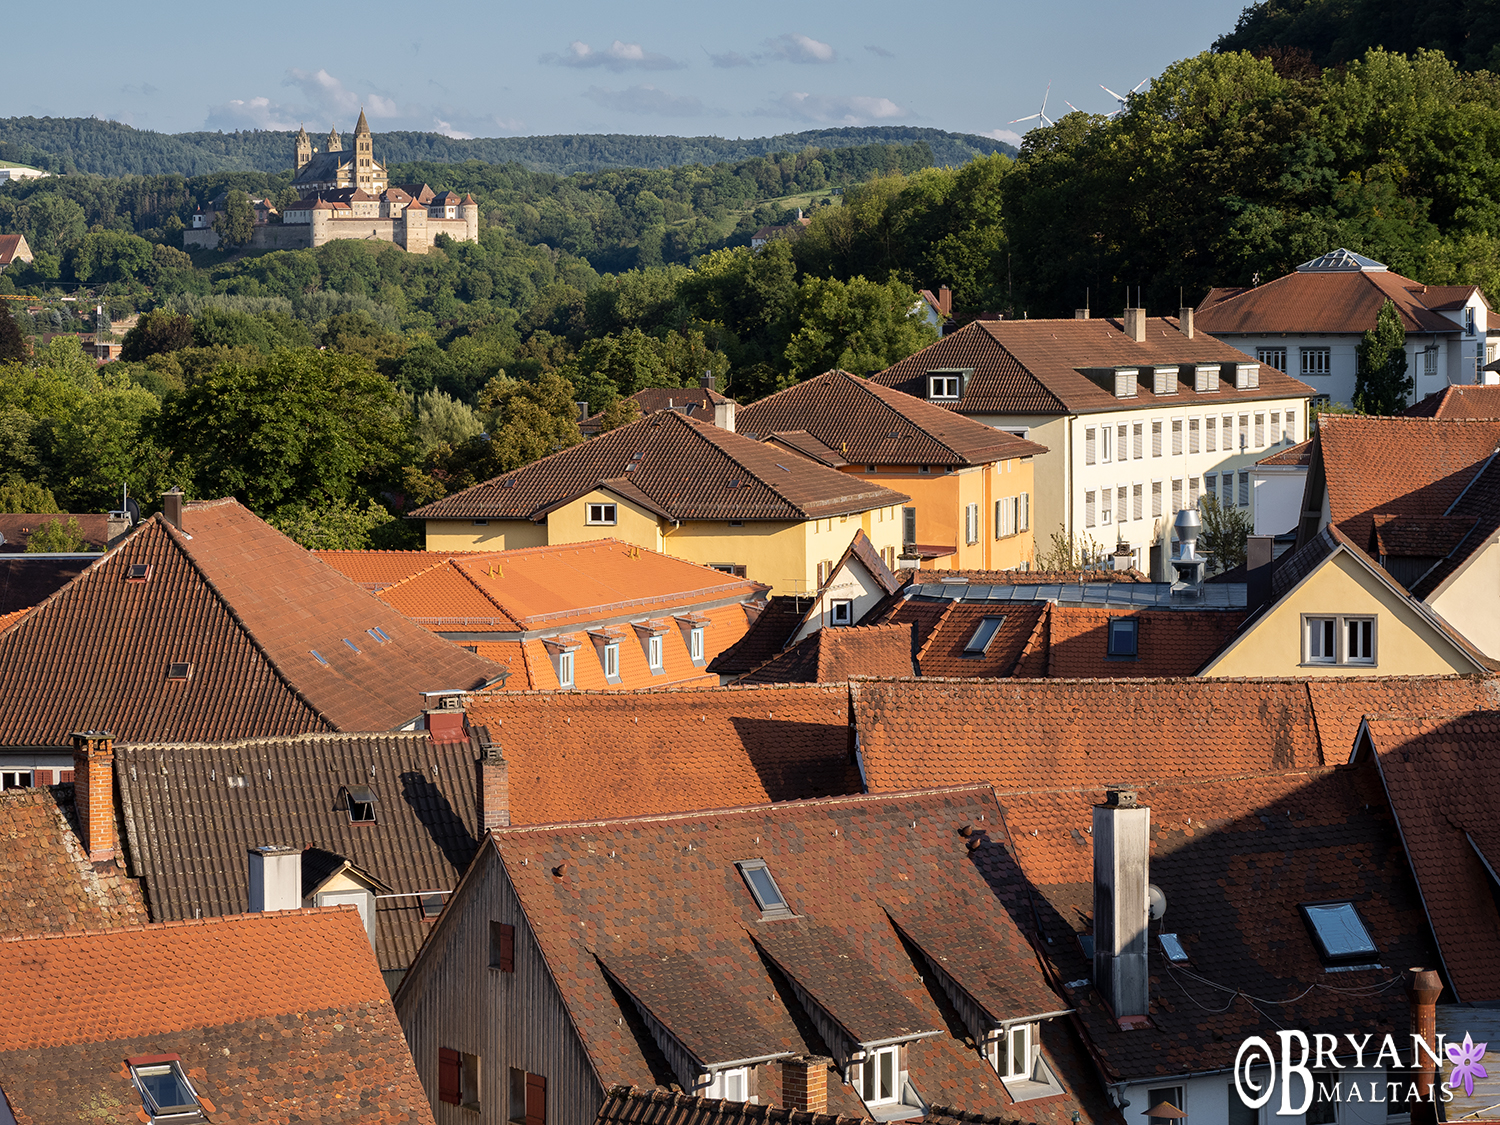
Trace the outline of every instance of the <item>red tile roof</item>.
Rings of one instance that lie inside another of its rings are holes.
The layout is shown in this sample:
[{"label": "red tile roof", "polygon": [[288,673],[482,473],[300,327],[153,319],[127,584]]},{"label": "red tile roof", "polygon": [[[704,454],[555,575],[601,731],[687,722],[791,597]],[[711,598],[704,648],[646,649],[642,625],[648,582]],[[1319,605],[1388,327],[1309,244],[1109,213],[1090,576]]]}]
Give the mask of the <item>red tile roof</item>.
[{"label": "red tile roof", "polygon": [[755,613],[744,635],[709,662],[708,670],[721,675],[730,676],[744,673],[772,658],[783,649],[798,629],[814,599],[806,595],[775,595],[770,598],[765,608]]},{"label": "red tile roof", "polygon": [[[1212,610],[1129,611],[1051,606],[1047,634],[1049,676],[1076,678],[1193,676],[1235,636],[1248,615],[1242,611]],[[1137,621],[1137,656],[1133,658],[1107,656],[1109,621],[1120,617]]]},{"label": "red tile roof", "polygon": [[1500,385],[1452,385],[1439,392],[1433,392],[1402,412],[1405,417],[1416,417],[1488,419],[1500,418]]},{"label": "red tile roof", "polygon": [[820,628],[790,648],[780,653],[738,679],[739,684],[835,683],[855,675],[906,676],[914,674],[914,627],[910,624],[887,623],[864,626]]},{"label": "red tile roof", "polygon": [[349,550],[314,550],[313,555],[367,590],[376,591],[440,564],[445,556],[439,553],[419,551]]},{"label": "red tile roof", "polygon": [[665,410],[411,512],[414,519],[483,518],[540,520],[546,512],[599,486],[601,482],[623,479],[671,519],[802,520],[854,513],[901,503],[905,495],[797,457],[791,457],[763,444],[675,412]]},{"label": "red tile roof", "polygon": [[[67,746],[73,729],[109,730],[121,741],[208,740],[335,730],[387,730],[403,725],[422,712],[422,691],[481,686],[501,669],[417,626],[322,563],[232,500],[185,505],[183,532],[158,516],[139,525],[110,553],[0,635],[0,746]],[[178,661],[192,665],[188,680],[168,680],[167,668]],[[148,578],[132,581],[128,572],[137,564],[150,567]]]},{"label": "red tile roof", "polygon": [[488,693],[467,698],[470,722],[484,725],[507,761],[512,824],[544,824],[596,818],[654,814],[858,792],[861,786],[851,753],[846,685],[684,689],[622,693],[566,692]]},{"label": "red tile roof", "polygon": [[737,430],[763,438],[780,431],[805,431],[853,463],[964,466],[1045,453],[1045,447],[970,420],[940,406],[840,370],[830,370],[738,410]]},{"label": "red tile roof", "polygon": [[108,538],[108,517],[103,513],[58,514],[0,514],[0,553],[14,553],[25,552],[32,535],[45,524],[56,522],[65,525],[75,520],[85,544],[81,551],[104,551]]},{"label": "red tile roof", "polygon": [[1500,804],[1496,804],[1500,783],[1495,764],[1500,746],[1500,712],[1485,711],[1451,715],[1371,715],[1366,721],[1368,744],[1361,747],[1362,756],[1372,750],[1394,813],[1456,1000],[1468,1003],[1500,1001],[1500,915],[1493,896],[1493,872],[1500,863]]},{"label": "red tile roof", "polygon": [[1381,308],[1388,299],[1394,302],[1406,332],[1459,332],[1459,324],[1431,310],[1434,305],[1447,303],[1453,296],[1451,289],[1433,290],[1392,271],[1348,271],[1334,272],[1294,272],[1250,289],[1213,289],[1197,310],[1194,324],[1203,331],[1224,334],[1303,333],[1361,334],[1374,327]]},{"label": "red tile roof", "polygon": [[1258,389],[1235,390],[1233,378],[1220,381],[1218,393],[1198,393],[1187,379],[1179,382],[1179,394],[1169,397],[1154,395],[1148,378],[1141,380],[1137,398],[1120,400],[1079,372],[1084,367],[1255,362],[1251,357],[1199,330],[1190,340],[1179,331],[1175,318],[1149,318],[1143,343],[1126,336],[1119,320],[1105,318],[1086,320],[975,321],[871,378],[874,382],[925,398],[927,372],[940,369],[973,368],[961,400],[947,407],[966,414],[1039,415],[1158,408],[1168,403],[1186,409],[1208,404],[1312,395],[1310,386],[1261,364]]},{"label": "red tile roof", "polygon": [[1086,787],[1123,777],[1141,782],[1216,778],[1347,761],[1361,716],[1420,698],[1426,707],[1462,710],[1500,702],[1496,681],[1476,676],[1234,680],[856,680],[850,683],[853,716],[869,791],[896,791],[931,784],[985,779],[1002,788]]},{"label": "red tile roof", "polygon": [[608,1090],[604,1104],[594,1120],[595,1125],[748,1125],[753,1122],[768,1125],[856,1125],[869,1119],[861,1114],[815,1114],[766,1104],[763,1097],[759,1103],[729,1101],[685,1094],[661,1087],[643,1088],[617,1084]]},{"label": "red tile roof", "polygon": [[1310,463],[1313,441],[1311,439],[1283,449],[1257,461],[1256,465],[1286,467],[1305,467]]},{"label": "red tile roof", "polygon": [[[1102,787],[998,792],[1007,840],[1018,864],[1038,893],[1034,901],[1055,979],[1082,983],[1065,989],[1110,1080],[1141,1080],[1229,1070],[1245,1037],[1258,1034],[1272,1041],[1282,1026],[1341,1034],[1350,1027],[1404,1029],[1409,1021],[1408,1001],[1400,985],[1408,965],[1433,965],[1433,948],[1417,894],[1372,770],[1318,768],[1203,782],[1141,783],[1139,801],[1150,809],[1149,881],[1163,890],[1167,913],[1148,935],[1150,1023],[1124,1032],[1090,981],[1091,971],[1076,938],[1092,931],[1093,889],[1092,806],[1103,802]],[[1378,947],[1377,968],[1327,974],[1299,906],[1332,900],[1352,901]],[[1181,968],[1170,965],[1155,937],[1161,931],[1175,933],[1190,958]],[[1134,781],[1129,764],[1108,775]]]},{"label": "red tile roof", "polygon": [[[649,415],[661,410],[677,410],[713,424],[715,405],[729,403],[733,400],[714,390],[703,387],[651,387],[637,392],[628,397],[639,405],[641,416]],[[597,434],[602,423],[603,411],[579,421],[580,430],[585,434]]]},{"label": "red tile roof", "polygon": [[[992,605],[957,602],[936,602],[915,599],[901,602],[888,617],[892,621],[913,621],[922,635],[919,640],[918,673],[925,677],[997,678],[1013,675],[1023,652],[1033,641],[1044,622],[1048,607],[1045,603]],[[983,620],[990,617],[1003,617],[1003,622],[985,653],[966,656],[964,651]]]},{"label": "red tile roof", "polygon": [[149,920],[139,884],[110,863],[94,868],[78,839],[71,784],[47,788],[13,789],[0,793],[0,888],[0,936],[16,936],[28,933],[61,933],[103,929],[119,925],[142,924]]},{"label": "red tile roof", "polygon": [[23,239],[20,234],[0,234],[0,267],[7,266],[13,262]]},{"label": "red tile roof", "polygon": [[342,907],[122,928],[69,935],[0,940],[0,1087],[20,1120],[90,1120],[127,1125],[145,1115],[123,1060],[166,1053],[176,1055],[215,1121],[261,1120],[272,1108],[277,1119],[341,1123],[430,1123],[433,1118],[357,912]]}]

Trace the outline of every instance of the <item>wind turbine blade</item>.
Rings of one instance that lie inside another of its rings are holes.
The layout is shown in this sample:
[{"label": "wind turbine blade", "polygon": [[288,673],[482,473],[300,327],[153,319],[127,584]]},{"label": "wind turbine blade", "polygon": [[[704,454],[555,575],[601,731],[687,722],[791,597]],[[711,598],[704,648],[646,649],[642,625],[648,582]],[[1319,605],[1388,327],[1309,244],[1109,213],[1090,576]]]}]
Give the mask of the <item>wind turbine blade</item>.
[{"label": "wind turbine blade", "polygon": [[1122,104],[1125,102],[1125,98],[1107,87],[1100,84],[1100,88],[1104,90]]},{"label": "wind turbine blade", "polygon": [[1049,82],[1044,93],[1044,98],[1041,109],[1041,112],[1044,116],[1047,102],[1050,92],[1050,82]]},{"label": "wind turbine blade", "polygon": [[1081,112],[1071,103],[1064,99],[1064,104],[1068,106],[1069,110],[1073,112]]},{"label": "wind turbine blade", "polygon": [[1041,116],[1040,114],[1033,114],[1019,119],[1015,119],[1009,122],[1007,122],[1012,124],[1019,123],[1035,119]]},{"label": "wind turbine blade", "polygon": [[1144,79],[1133,88],[1131,92],[1133,93],[1137,92],[1150,81],[1149,77]]}]

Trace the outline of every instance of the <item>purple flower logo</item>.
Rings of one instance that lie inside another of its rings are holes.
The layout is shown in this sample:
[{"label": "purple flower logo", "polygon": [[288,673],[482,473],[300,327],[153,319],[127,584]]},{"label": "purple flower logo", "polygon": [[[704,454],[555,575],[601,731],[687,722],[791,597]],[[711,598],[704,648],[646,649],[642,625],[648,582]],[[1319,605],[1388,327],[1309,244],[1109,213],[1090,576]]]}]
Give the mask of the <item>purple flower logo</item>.
[{"label": "purple flower logo", "polygon": [[1454,1065],[1448,1084],[1451,1089],[1462,1085],[1467,1096],[1473,1096],[1475,1078],[1488,1078],[1488,1073],[1482,1063],[1487,1047],[1487,1043],[1473,1044],[1470,1035],[1466,1032],[1462,1045],[1450,1044],[1446,1045],[1446,1052]]}]

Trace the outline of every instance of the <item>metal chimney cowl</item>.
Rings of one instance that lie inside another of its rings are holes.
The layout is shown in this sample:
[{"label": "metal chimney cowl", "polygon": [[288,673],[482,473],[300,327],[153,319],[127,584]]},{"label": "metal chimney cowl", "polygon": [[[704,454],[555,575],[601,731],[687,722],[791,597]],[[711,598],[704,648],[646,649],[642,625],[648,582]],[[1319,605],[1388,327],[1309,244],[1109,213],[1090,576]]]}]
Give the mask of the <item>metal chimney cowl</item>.
[{"label": "metal chimney cowl", "polygon": [[1117,1019],[1146,1016],[1149,1012],[1149,982],[1147,958],[1150,809],[1137,803],[1136,791],[1127,788],[1111,790],[1104,804],[1092,807],[1094,862],[1094,979]]}]

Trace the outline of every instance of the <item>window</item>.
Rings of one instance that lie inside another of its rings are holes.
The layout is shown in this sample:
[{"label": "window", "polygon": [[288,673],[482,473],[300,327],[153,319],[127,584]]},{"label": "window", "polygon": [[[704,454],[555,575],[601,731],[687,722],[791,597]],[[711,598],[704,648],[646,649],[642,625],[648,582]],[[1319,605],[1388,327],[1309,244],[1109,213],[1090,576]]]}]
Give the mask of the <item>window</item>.
[{"label": "window", "polygon": [[917,527],[917,511],[915,507],[902,507],[903,525],[903,545],[910,545],[916,543]]},{"label": "window", "polygon": [[1152,518],[1159,517],[1162,515],[1162,482],[1159,480],[1151,482],[1152,502]]},{"label": "window", "polygon": [[1469,336],[1477,335],[1475,309],[1471,306],[1465,308],[1465,334]]},{"label": "window", "polygon": [[[1259,1125],[1259,1110],[1246,1104],[1240,1097],[1235,1083],[1231,1081],[1228,1085],[1228,1125]],[[1258,1085],[1269,1079],[1262,1071],[1256,1074],[1250,1081]]]},{"label": "window", "polygon": [[1106,426],[1101,429],[1100,435],[1101,447],[1101,459],[1103,463],[1109,463],[1111,459],[1112,435],[1112,427]]},{"label": "window", "polygon": [[1174,478],[1171,483],[1171,511],[1175,513],[1182,510],[1183,504],[1183,482],[1182,478]]},{"label": "window", "polygon": [[195,1090],[183,1070],[180,1058],[174,1055],[158,1055],[126,1059],[132,1078],[141,1094],[146,1112],[153,1118],[171,1115],[201,1114],[202,1107]]},{"label": "window", "polygon": [[960,398],[961,390],[961,376],[956,374],[929,375],[929,399],[941,399],[956,400]]},{"label": "window", "polygon": [[1200,419],[1196,418],[1192,418],[1188,420],[1188,452],[1192,454],[1200,453]]},{"label": "window", "polygon": [[375,797],[371,789],[365,786],[353,786],[345,789],[345,805],[351,823],[376,823],[375,805]]},{"label": "window", "polygon": [[1106,487],[1101,492],[1101,502],[1100,519],[1102,525],[1110,525],[1112,521],[1112,501],[1113,489]]},{"label": "window", "polygon": [[689,641],[690,659],[698,664],[704,660],[705,643],[704,638],[704,629],[700,625],[689,630]]},{"label": "window", "polygon": [[1118,522],[1125,522],[1128,517],[1128,509],[1127,505],[1128,491],[1127,486],[1121,485],[1117,487],[1116,502],[1116,517]]},{"label": "window", "polygon": [[1117,460],[1123,462],[1127,460],[1128,456],[1128,426],[1125,424],[1120,424],[1117,429],[1117,441],[1116,452]]},{"label": "window", "polygon": [[486,519],[475,519],[471,521],[471,526],[488,526],[490,520]]},{"label": "window", "polygon": [[1004,616],[983,617],[963,651],[963,656],[980,656],[985,654],[988,650],[1004,621]]},{"label": "window", "polygon": [[827,582],[831,574],[833,564],[831,560],[821,560],[816,567],[816,585],[820,588]]},{"label": "window", "polygon": [[424,920],[430,920],[436,918],[441,914],[446,897],[443,893],[433,892],[421,896],[420,904]]},{"label": "window", "polygon": [[897,1101],[898,1095],[899,1046],[890,1046],[869,1052],[861,1064],[859,1087],[862,1098],[867,1105],[871,1105]]},{"label": "window", "polygon": [[1135,483],[1132,487],[1132,504],[1133,520],[1139,520],[1143,518],[1143,497],[1144,487],[1142,483]]},{"label": "window", "polygon": [[1284,372],[1286,368],[1286,347],[1268,347],[1266,348],[1256,348],[1256,354],[1257,362]]},{"label": "window", "polygon": [[1183,425],[1181,419],[1171,419],[1171,447],[1173,456],[1180,456],[1183,452]]},{"label": "window", "polygon": [[1183,963],[1188,960],[1188,956],[1177,935],[1172,933],[1160,933],[1158,937],[1164,953],[1169,961],[1175,963]]},{"label": "window", "polygon": [[1312,1072],[1313,1099],[1305,1114],[1305,1125],[1335,1125],[1338,1115],[1337,1111],[1339,1091],[1339,1074],[1330,1072]]},{"label": "window", "polygon": [[657,633],[647,638],[647,659],[649,668],[654,672],[660,672],[663,668],[663,637]]},{"label": "window", "polygon": [[517,1125],[546,1125],[547,1118],[546,1101],[547,1079],[543,1076],[534,1074],[515,1068],[510,1068],[509,1120]]},{"label": "window", "polygon": [[1248,448],[1249,440],[1249,414],[1241,414],[1239,418],[1238,441],[1238,448],[1242,451]]},{"label": "window", "polygon": [[1188,478],[1188,507],[1197,509],[1199,504],[1200,480],[1197,476]]},{"label": "window", "polygon": [[848,626],[853,624],[853,599],[831,599],[830,604],[830,623],[835,626]]},{"label": "window", "polygon": [[192,664],[188,662],[175,662],[169,664],[167,675],[168,681],[186,681],[191,678]]},{"label": "window", "polygon": [[1096,526],[1096,491],[1090,490],[1085,493],[1085,526],[1091,528]]},{"label": "window", "polygon": [[570,651],[558,652],[556,660],[556,670],[560,688],[569,688],[574,686],[574,653]]},{"label": "window", "polygon": [[1024,1080],[1030,1078],[1032,1069],[1031,1062],[1032,1024],[1017,1024],[1003,1030],[1000,1041],[1001,1051],[998,1061],[997,1070],[1002,1078],[1016,1080]]},{"label": "window", "polygon": [[1015,523],[1014,498],[1006,498],[995,501],[994,530],[996,540],[1014,534],[1016,530]]},{"label": "window", "polygon": [[617,505],[612,503],[590,503],[587,507],[587,524],[594,525],[617,525]]},{"label": "window", "polygon": [[721,564],[709,564],[711,569],[737,577],[743,578],[747,576],[747,569],[745,565],[739,564],[719,563]]},{"label": "window", "polygon": [[1351,663],[1374,663],[1374,618],[1346,618],[1344,622],[1345,628],[1345,642],[1344,661]]},{"label": "window", "polygon": [[1423,364],[1424,368],[1423,372],[1425,377],[1436,377],[1438,365],[1437,362],[1438,350],[1434,345],[1423,350]]},{"label": "window", "polygon": [[1289,410],[1285,416],[1285,429],[1284,440],[1290,443],[1296,443],[1297,439],[1296,432],[1295,412]]},{"label": "window", "polygon": [[1372,617],[1304,617],[1303,622],[1304,641],[1303,664],[1364,664],[1372,666],[1376,665],[1376,619]]},{"label": "window", "polygon": [[755,859],[738,862],[737,867],[762,913],[762,918],[792,917],[793,913],[780,891],[764,860]]},{"label": "window", "polygon": [[491,920],[490,927],[490,954],[489,967],[502,972],[514,973],[514,963],[515,929],[513,925]]},{"label": "window", "polygon": [[138,582],[143,582],[149,579],[151,572],[151,564],[131,564],[128,570],[127,581]]},{"label": "window", "polygon": [[965,517],[966,544],[971,545],[978,543],[980,538],[979,527],[979,504],[971,503],[966,506]]},{"label": "window", "polygon": [[1221,500],[1222,504],[1227,507],[1234,503],[1234,488],[1235,474],[1230,472],[1223,473]]},{"label": "window", "polygon": [[2,771],[0,775],[0,789],[28,788],[33,786],[33,771]]},{"label": "window", "polygon": [[1143,455],[1143,424],[1139,422],[1133,424],[1132,431],[1132,453],[1133,459],[1142,459]]},{"label": "window", "polygon": [[1300,372],[1302,377],[1315,376],[1326,376],[1330,374],[1331,368],[1331,352],[1329,347],[1302,347],[1300,351],[1301,368]]},{"label": "window", "polygon": [[602,648],[602,654],[603,668],[606,679],[619,680],[619,646],[618,642],[606,644]]},{"label": "window", "polygon": [[1265,415],[1261,413],[1254,414],[1254,447],[1258,449],[1264,447],[1265,443]]},{"label": "window", "polygon": [[1217,417],[1209,416],[1204,419],[1205,439],[1205,452],[1217,452]]},{"label": "window", "polygon": [[1107,647],[1107,656],[1117,658],[1135,658],[1138,654],[1138,621],[1133,618],[1118,618],[1109,620]]},{"label": "window", "polygon": [[744,1102],[749,1100],[749,1076],[747,1067],[740,1067],[717,1072],[712,1075],[711,1080],[703,1091],[702,1096],[709,1098],[721,1098],[727,1101]]},{"label": "window", "polygon": [[1151,422],[1152,432],[1152,457],[1158,457],[1162,456],[1163,450],[1162,439],[1163,435],[1162,430],[1162,424],[1159,420]]},{"label": "window", "polygon": [[1017,498],[1017,509],[1016,528],[1019,533],[1029,530],[1029,493],[1022,493]]},{"label": "window", "polygon": [[1096,464],[1096,453],[1097,447],[1096,428],[1092,427],[1088,427],[1085,431],[1085,465],[1092,465]]},{"label": "window", "polygon": [[881,553],[882,559],[885,563],[888,569],[894,571],[897,566],[897,549],[891,545],[882,549]]},{"label": "window", "polygon": [[1247,509],[1250,505],[1250,474],[1248,470],[1244,470],[1239,473],[1238,507]]},{"label": "window", "polygon": [[1207,495],[1217,500],[1217,486],[1218,478],[1217,474],[1209,473],[1204,479],[1205,490]]},{"label": "window", "polygon": [[[1146,1101],[1148,1110],[1153,1109],[1164,1103],[1180,1111],[1183,1110],[1183,1089],[1179,1087],[1148,1089]],[[1177,1125],[1177,1119],[1149,1117],[1150,1125]]]}]

